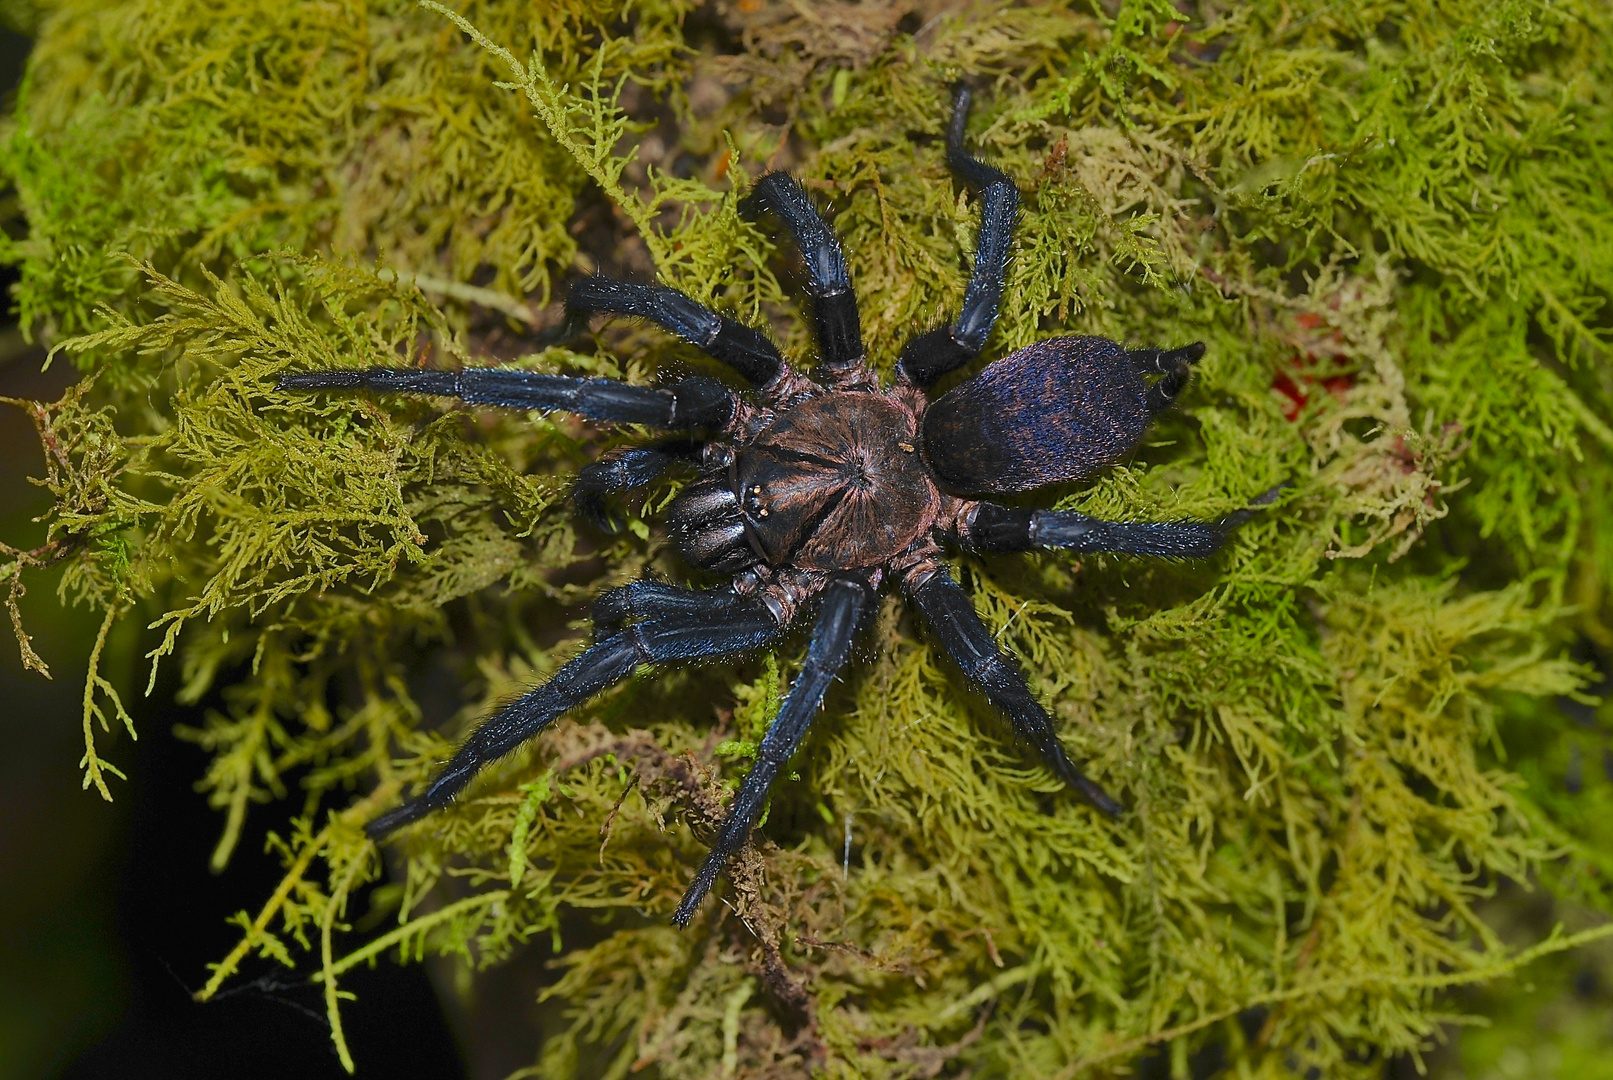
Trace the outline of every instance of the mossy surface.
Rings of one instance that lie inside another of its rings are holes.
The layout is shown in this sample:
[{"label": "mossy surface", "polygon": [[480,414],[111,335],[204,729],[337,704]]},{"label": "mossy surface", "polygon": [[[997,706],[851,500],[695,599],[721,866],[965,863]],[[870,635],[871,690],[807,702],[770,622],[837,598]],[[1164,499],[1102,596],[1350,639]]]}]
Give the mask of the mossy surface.
[{"label": "mossy surface", "polygon": [[[1554,703],[1595,679],[1569,648],[1613,649],[1604,584],[1612,577],[1613,15],[1604,3],[1414,2],[964,6],[897,3],[472,2],[450,11],[401,2],[78,2],[14,6],[39,40],[4,148],[21,316],[87,376],[63,402],[36,410],[56,505],[44,548],[1,552],[0,585],[14,589],[44,564],[65,564],[64,598],[154,630],[152,662],[182,665],[185,700],[221,702],[193,739],[214,754],[203,784],[221,817],[218,862],[266,832],[287,867],[204,992],[264,962],[320,979],[341,1055],[341,973],[378,957],[450,954],[479,969],[524,950],[553,951],[552,1026],[534,1052],[533,1076],[1111,1076],[1146,1066],[1177,1078],[1218,1059],[1236,1076],[1377,1076],[1387,1055],[1422,1052],[1455,1016],[1451,987],[1502,977],[1579,939],[1501,933],[1496,883],[1538,881],[1579,905],[1590,938],[1613,903],[1604,727],[1574,725]],[[1209,346],[1194,383],[1138,454],[1093,481],[1040,498],[1114,518],[1217,517],[1285,479],[1294,485],[1213,561],[1184,565],[1058,555],[962,561],[960,575],[1059,720],[1064,741],[1133,812],[1109,823],[1061,789],[944,667],[898,600],[888,601],[727,883],[687,933],[665,924],[721,805],[800,659],[798,640],[769,657],[642,676],[580,708],[396,845],[389,869],[359,826],[431,772],[476,717],[577,652],[588,598],[645,572],[687,580],[655,525],[669,484],[631,501],[620,536],[576,525],[566,490],[577,467],[636,433],[396,398],[291,397],[272,390],[280,372],[343,365],[500,363],[645,381],[710,363],[651,329],[616,322],[587,344],[531,350],[566,274],[598,268],[659,278],[772,330],[799,363],[811,355],[783,245],[735,209],[763,168],[792,168],[835,218],[879,365],[960,299],[978,210],[940,160],[947,81],[962,75],[981,87],[971,138],[1026,194],[993,356],[1056,333]],[[85,692],[86,786],[117,790],[94,735],[123,708],[92,660]],[[416,701],[433,670],[466,689],[456,715],[424,715]]]}]

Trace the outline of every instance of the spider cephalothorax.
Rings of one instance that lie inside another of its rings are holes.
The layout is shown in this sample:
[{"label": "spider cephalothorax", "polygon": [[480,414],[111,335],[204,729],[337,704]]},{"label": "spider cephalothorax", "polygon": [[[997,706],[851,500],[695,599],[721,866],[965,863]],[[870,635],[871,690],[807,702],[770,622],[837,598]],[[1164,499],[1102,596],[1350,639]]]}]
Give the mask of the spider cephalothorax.
[{"label": "spider cephalothorax", "polygon": [[839,243],[793,179],[777,172],[759,180],[746,208],[776,214],[802,249],[821,355],[812,379],[788,367],[768,338],[671,289],[595,277],[576,282],[568,298],[571,311],[639,315],[679,335],[749,380],[754,392],[736,394],[708,377],[655,388],[505,369],[321,371],[284,376],[281,389],[366,388],[451,396],[473,403],[523,409],[568,410],[589,418],[697,433],[610,453],[578,475],[578,505],[596,514],[603,494],[643,486],[680,461],[699,470],[668,509],[670,537],[689,564],[732,577],[727,587],[698,591],[643,579],[604,594],[595,605],[596,642],[549,679],[481,724],[419,795],[367,826],[377,839],[448,804],[482,766],[510,752],[566,711],[648,663],[732,655],[763,648],[809,611],[815,614],[805,666],[774,719],[695,879],[672,917],[685,926],[731,855],[743,844],[774,780],[799,744],[876,594],[889,583],[900,587],[918,608],[936,641],[1057,774],[1102,811],[1117,816],[1122,808],[1073,764],[1013,661],[1005,656],[942,560],[948,545],[985,553],[1055,548],[1187,559],[1212,554],[1247,511],[1213,522],[1106,522],[1073,512],[1011,508],[978,498],[1077,479],[1117,460],[1137,443],[1150,419],[1177,396],[1204,347],[1128,350],[1104,338],[1074,337],[1041,341],[994,362],[932,403],[926,392],[940,377],[979,356],[995,321],[1019,195],[1006,175],[969,155],[962,146],[970,92],[958,87],[948,132],[947,164],[963,181],[981,189],[982,217],[974,266],[957,321],[909,341],[888,387],[865,364],[858,313]]}]

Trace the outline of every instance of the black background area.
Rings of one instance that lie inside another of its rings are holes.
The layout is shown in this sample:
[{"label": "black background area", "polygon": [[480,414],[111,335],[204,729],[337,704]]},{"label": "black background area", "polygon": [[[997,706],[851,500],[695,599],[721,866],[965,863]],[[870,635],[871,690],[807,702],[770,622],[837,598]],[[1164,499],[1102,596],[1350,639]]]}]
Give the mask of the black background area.
[{"label": "black background area", "polygon": [[[52,668],[53,680],[22,670],[7,618],[0,618],[0,887],[0,1080],[138,1078],[344,1077],[333,1049],[320,987],[275,962],[252,957],[224,992],[207,1004],[191,996],[240,937],[229,916],[262,903],[280,879],[280,863],[262,849],[266,830],[285,831],[288,802],[253,809],[229,869],[216,876],[207,867],[224,820],[193,787],[206,765],[205,752],[173,737],[175,725],[199,725],[202,711],[174,706],[177,665],[144,697],[144,660],[121,664],[113,673],[141,736],[136,743],[120,732],[98,735],[103,756],[128,773],[127,782],[111,778],[112,804],[81,788],[81,693],[96,613],[62,607],[55,594],[57,573],[30,576],[21,609],[35,648]],[[351,971],[341,985],[358,997],[342,1004],[344,1029],[361,1078],[456,1080],[466,1073],[425,969],[382,959],[376,967]],[[44,541],[44,525],[30,521],[49,507],[49,496],[25,479],[43,473],[42,452],[30,419],[19,409],[0,405],[0,540],[28,549]],[[21,339],[9,301],[16,270],[4,266],[0,281],[7,297],[0,326],[0,396],[54,401],[78,373],[61,357],[42,375],[44,350]],[[9,115],[31,41],[0,29],[0,107]],[[149,649],[143,638],[129,654]]]}]

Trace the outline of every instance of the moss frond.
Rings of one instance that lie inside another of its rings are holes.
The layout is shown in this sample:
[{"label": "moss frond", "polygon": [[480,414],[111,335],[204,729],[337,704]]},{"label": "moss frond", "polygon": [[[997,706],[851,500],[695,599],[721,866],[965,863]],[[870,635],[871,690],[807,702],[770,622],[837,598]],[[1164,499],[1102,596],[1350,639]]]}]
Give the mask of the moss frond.
[{"label": "moss frond", "polygon": [[[1613,62],[1602,5],[1426,2],[1059,5],[953,11],[875,2],[699,7],[677,0],[313,4],[65,0],[31,9],[40,38],[0,160],[17,196],[1,257],[19,267],[23,323],[90,376],[57,404],[33,407],[55,506],[43,548],[0,553],[23,663],[42,671],[13,600],[42,566],[64,564],[63,597],[151,632],[151,659],[180,665],[183,701],[219,703],[186,737],[212,755],[202,785],[222,819],[215,865],[265,833],[286,874],[213,973],[205,997],[257,962],[301,969],[320,981],[344,1065],[342,975],[381,957],[449,956],[474,971],[533,952],[554,958],[531,1076],[1115,1076],[1155,1054],[1178,1076],[1218,1054],[1242,1075],[1376,1076],[1385,1054],[1422,1054],[1449,1018],[1451,993],[1607,934],[1611,779],[1568,765],[1606,751],[1604,727],[1575,727],[1557,707],[1586,684],[1574,641],[1613,650],[1606,583],[1613,579],[1613,321]],[[1028,759],[889,601],[710,911],[685,935],[663,925],[800,657],[797,641],[764,658],[629,679],[494,768],[458,803],[400,839],[390,881],[360,825],[432,770],[476,718],[576,653],[588,598],[645,572],[679,576],[655,522],[673,487],[652,486],[612,537],[578,529],[566,495],[574,471],[629,433],[401,399],[291,397],[272,389],[280,373],[310,368],[501,363],[643,380],[710,362],[642,326],[612,325],[579,349],[534,347],[560,279],[599,268],[660,278],[775,333],[797,361],[811,358],[785,247],[736,211],[753,174],[789,167],[835,217],[879,366],[961,299],[979,208],[941,161],[947,82],[962,75],[982,88],[970,137],[1026,196],[992,356],[1058,333],[1209,347],[1194,385],[1130,460],[1049,500],[1111,518],[1218,518],[1285,480],[1293,485],[1205,564],[1046,556],[962,561],[958,572],[1087,767],[1133,809],[1122,822],[1099,820]],[[1584,906],[1583,929],[1517,941],[1499,925],[1500,882],[1535,880]],[[84,696],[85,781],[112,795],[94,726],[128,715],[93,661]],[[453,717],[422,714],[426,686],[466,687]],[[361,933],[354,903],[388,926]]]}]

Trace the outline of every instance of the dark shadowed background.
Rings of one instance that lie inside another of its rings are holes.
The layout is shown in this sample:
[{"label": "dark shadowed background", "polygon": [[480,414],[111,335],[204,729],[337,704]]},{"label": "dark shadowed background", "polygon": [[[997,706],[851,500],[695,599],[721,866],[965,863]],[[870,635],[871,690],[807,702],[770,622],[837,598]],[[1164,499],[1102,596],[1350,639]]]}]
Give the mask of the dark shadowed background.
[{"label": "dark shadowed background", "polygon": [[[52,681],[23,671],[8,624],[0,642],[0,927],[0,1079],[163,1077],[340,1077],[318,991],[299,974],[262,961],[252,969],[262,980],[202,1005],[189,996],[238,937],[225,920],[245,902],[268,895],[280,877],[278,862],[262,852],[262,825],[244,840],[226,873],[213,876],[206,867],[222,820],[191,787],[205,765],[204,752],[173,737],[174,725],[199,723],[199,712],[174,705],[174,682],[161,680],[150,697],[142,697],[145,643],[115,642],[114,670],[142,737],[135,743],[120,731],[100,738],[128,781],[113,781],[113,804],[80,787],[83,670],[96,625],[88,612],[63,608],[54,595],[54,575],[37,576],[21,605],[34,648],[52,669]],[[375,972],[354,972],[345,982],[365,1003],[345,1016],[347,1036],[366,1076],[455,1079],[465,1072],[424,967],[399,968],[387,961]],[[26,412],[6,405],[0,408],[0,540],[26,549],[44,542],[44,526],[30,521],[49,506],[49,497],[26,479],[44,472],[40,444]],[[6,300],[0,330],[0,396],[54,401],[77,373],[69,362],[58,362],[41,374],[44,351],[24,339]],[[0,29],[0,84],[7,116],[30,44],[28,38]],[[16,273],[3,267],[0,282],[7,295]]]}]

